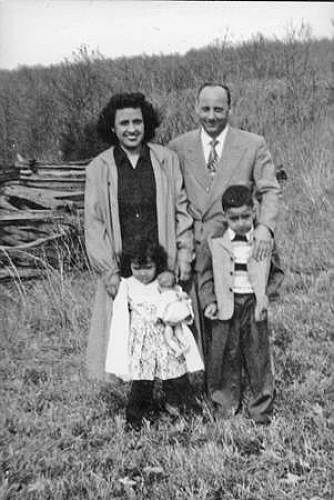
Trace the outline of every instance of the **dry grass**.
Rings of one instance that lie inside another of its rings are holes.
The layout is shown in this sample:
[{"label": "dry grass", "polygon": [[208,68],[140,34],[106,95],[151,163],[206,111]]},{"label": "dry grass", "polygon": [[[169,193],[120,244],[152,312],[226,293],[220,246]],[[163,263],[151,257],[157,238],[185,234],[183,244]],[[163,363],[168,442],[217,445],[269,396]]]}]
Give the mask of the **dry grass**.
[{"label": "dry grass", "polygon": [[45,280],[26,284],[17,282],[1,288],[1,451],[1,499],[196,499],[200,500],[235,499],[262,500],[277,499],[316,500],[333,498],[333,399],[333,311],[334,295],[333,248],[329,225],[334,215],[330,195],[330,146],[319,125],[317,135],[291,138],[286,151],[290,159],[289,180],[284,190],[283,211],[278,235],[281,253],[286,267],[286,276],[281,299],[271,310],[271,318],[278,395],[274,420],[270,427],[255,426],[241,416],[229,420],[213,422],[205,409],[203,417],[193,416],[175,423],[163,420],[136,433],[124,431],[124,409],[128,388],[126,384],[97,385],[85,380],[84,356],[94,285],[91,273],[68,273],[50,272]]},{"label": "dry grass", "polygon": [[[36,113],[43,117],[48,103],[63,112],[58,115],[50,113],[57,133],[49,127],[52,142],[39,144],[46,157],[59,149],[58,130],[65,130],[60,117],[65,116],[78,135],[70,136],[69,154],[78,155],[78,144],[85,144],[81,131],[109,95],[112,77],[122,89],[143,90],[167,112],[159,139],[165,142],[173,135],[192,127],[194,123],[193,106],[195,87],[200,80],[222,78],[213,71],[230,59],[232,87],[234,91],[236,124],[265,135],[277,165],[282,163],[289,177],[284,189],[280,223],[276,237],[286,272],[281,300],[273,306],[270,313],[278,392],[274,419],[270,427],[256,426],[242,417],[213,422],[205,408],[203,417],[194,415],[174,423],[163,419],[137,433],[124,431],[124,410],[128,388],[125,383],[95,384],[86,379],[84,367],[85,349],[95,280],[89,272],[52,271],[47,265],[46,279],[29,283],[14,281],[9,285],[1,285],[0,432],[1,451],[0,500],[92,499],[215,500],[333,500],[334,469],[333,312],[334,297],[333,184],[333,118],[325,116],[324,92],[321,83],[327,69],[316,70],[308,51],[317,47],[310,42],[297,43],[293,38],[285,43],[269,44],[260,39],[231,51],[219,46],[189,53],[185,58],[135,58],[130,61],[91,61],[85,56],[78,64],[38,72],[22,69],[22,78],[15,80],[17,74],[7,75],[2,89],[8,109],[3,128],[15,142],[25,144],[27,154],[40,154],[40,149],[26,133],[30,122],[19,121],[19,129],[10,122],[11,108],[17,101],[14,83],[26,85],[24,76],[44,82],[45,90]],[[93,99],[73,99],[81,93],[77,81],[87,85],[86,94]],[[55,70],[64,72],[56,78],[58,93],[49,94]],[[73,103],[92,103],[77,111]],[[45,126],[34,132],[37,138],[47,130]],[[34,98],[24,99],[34,111]],[[28,109],[31,123],[39,123]],[[238,64],[246,55],[250,64]],[[211,64],[211,58],[220,60],[221,64]]]},{"label": "dry grass", "polygon": [[327,299],[331,284],[327,275],[312,281],[307,290],[296,287],[288,276],[285,298],[273,308],[271,316],[276,363],[278,396],[275,417],[271,427],[257,427],[241,416],[231,420],[214,422],[198,416],[175,423],[165,421],[144,428],[141,433],[125,433],[124,428],[124,409],[128,387],[122,384],[94,385],[85,379],[83,361],[93,287],[91,275],[61,278],[55,274],[53,281],[37,282],[24,288],[20,297],[15,289],[3,289],[3,334],[1,365],[2,390],[1,401],[2,486],[0,491],[3,499],[127,498],[178,499],[330,499],[333,469],[331,458],[334,422],[330,407],[332,340],[330,336],[330,309]]}]

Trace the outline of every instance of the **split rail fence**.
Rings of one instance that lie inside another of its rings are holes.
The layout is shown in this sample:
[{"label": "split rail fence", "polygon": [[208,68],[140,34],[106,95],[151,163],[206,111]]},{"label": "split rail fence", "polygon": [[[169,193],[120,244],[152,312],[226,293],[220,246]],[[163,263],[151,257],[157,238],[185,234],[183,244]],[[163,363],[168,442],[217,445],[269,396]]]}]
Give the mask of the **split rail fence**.
[{"label": "split rail fence", "polygon": [[[90,160],[62,163],[63,164],[31,160],[20,160],[13,167],[0,169],[0,280],[36,278],[44,274],[51,268],[61,269],[82,266],[88,264],[83,242],[83,220],[85,173],[86,166]],[[281,185],[287,178],[286,173],[282,166],[278,166],[276,174]]]},{"label": "split rail fence", "polygon": [[85,169],[90,160],[78,162],[58,163],[39,161],[19,160],[15,165],[8,168],[0,168],[0,280],[32,278],[40,276],[50,268],[68,266],[72,266],[79,253],[84,254],[82,239],[82,224],[84,199]]}]

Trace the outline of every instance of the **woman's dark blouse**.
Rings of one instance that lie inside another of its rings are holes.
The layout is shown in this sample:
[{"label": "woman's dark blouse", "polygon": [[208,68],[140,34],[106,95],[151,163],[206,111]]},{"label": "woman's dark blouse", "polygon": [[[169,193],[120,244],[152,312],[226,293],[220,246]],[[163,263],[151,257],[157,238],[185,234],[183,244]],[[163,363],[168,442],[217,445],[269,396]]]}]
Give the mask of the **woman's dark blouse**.
[{"label": "woman's dark blouse", "polygon": [[[123,256],[136,235],[146,235],[158,240],[158,230],[156,200],[156,188],[155,179],[148,146],[143,145],[140,156],[137,163],[136,168],[133,168],[125,152],[118,145],[114,149],[114,157],[117,168],[118,176],[118,200]],[[129,275],[129,262],[123,262],[121,270],[122,277]]]}]

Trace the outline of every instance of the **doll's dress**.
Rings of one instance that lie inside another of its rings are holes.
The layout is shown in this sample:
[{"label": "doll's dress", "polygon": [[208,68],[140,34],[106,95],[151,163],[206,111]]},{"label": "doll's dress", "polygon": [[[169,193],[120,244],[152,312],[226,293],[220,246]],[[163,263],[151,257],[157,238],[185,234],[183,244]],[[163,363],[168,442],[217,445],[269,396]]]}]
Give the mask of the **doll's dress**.
[{"label": "doll's dress", "polygon": [[176,285],[175,287],[168,289],[160,288],[160,296],[157,303],[157,315],[165,325],[165,340],[172,348],[177,356],[186,353],[190,348],[194,340],[191,332],[187,325],[192,324],[194,315],[189,296],[184,292],[180,286]]},{"label": "doll's dress", "polygon": [[130,317],[131,315],[129,341],[130,371],[132,380],[152,380],[156,378],[163,380],[180,377],[187,372],[186,362],[184,356],[177,358],[172,350],[165,341],[165,337],[164,326],[157,316],[157,308],[156,304],[160,294],[157,279],[147,285],[141,283],[131,276],[128,280],[128,290]]}]

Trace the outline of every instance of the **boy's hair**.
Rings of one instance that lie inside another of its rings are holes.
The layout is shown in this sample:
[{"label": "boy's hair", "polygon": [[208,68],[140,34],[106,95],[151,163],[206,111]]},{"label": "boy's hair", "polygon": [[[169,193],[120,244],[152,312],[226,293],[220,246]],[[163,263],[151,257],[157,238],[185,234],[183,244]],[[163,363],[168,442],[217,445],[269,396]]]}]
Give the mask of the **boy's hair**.
[{"label": "boy's hair", "polygon": [[230,185],[225,191],[222,196],[222,206],[224,212],[231,208],[238,208],[245,205],[248,207],[253,208],[254,202],[251,190],[247,186],[243,185]]},{"label": "boy's hair", "polygon": [[134,262],[140,265],[146,264],[150,260],[156,264],[157,274],[161,273],[167,269],[167,254],[164,248],[157,241],[152,239],[148,237],[138,236],[133,239],[131,244],[124,253],[124,256],[130,264]]}]

